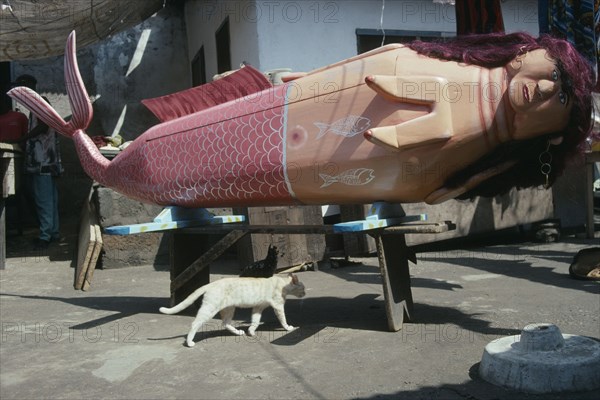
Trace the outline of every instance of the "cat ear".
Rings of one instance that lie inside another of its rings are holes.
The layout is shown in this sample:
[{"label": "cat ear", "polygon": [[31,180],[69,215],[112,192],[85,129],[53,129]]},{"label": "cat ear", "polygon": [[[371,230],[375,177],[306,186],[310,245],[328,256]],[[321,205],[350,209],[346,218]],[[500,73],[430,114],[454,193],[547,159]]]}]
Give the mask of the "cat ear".
[{"label": "cat ear", "polygon": [[291,273],[289,274],[292,279],[292,283],[296,285],[298,284],[299,280],[297,276]]}]

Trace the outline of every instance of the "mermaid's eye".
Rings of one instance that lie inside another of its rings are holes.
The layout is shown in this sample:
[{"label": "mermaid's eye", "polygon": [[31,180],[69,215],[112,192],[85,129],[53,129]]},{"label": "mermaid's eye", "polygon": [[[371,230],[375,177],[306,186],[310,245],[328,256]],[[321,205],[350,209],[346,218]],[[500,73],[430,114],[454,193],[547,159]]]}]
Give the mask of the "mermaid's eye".
[{"label": "mermaid's eye", "polygon": [[567,103],[568,97],[563,91],[559,92],[559,100],[562,105],[565,105]]}]

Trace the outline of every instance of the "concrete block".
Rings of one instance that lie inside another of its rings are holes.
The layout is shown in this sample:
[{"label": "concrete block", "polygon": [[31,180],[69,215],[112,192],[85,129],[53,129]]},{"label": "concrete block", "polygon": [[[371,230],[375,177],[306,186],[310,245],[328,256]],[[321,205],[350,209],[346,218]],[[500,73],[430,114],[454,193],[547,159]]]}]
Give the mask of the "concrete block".
[{"label": "concrete block", "polygon": [[485,380],[496,385],[510,388],[518,391],[534,393],[546,393],[588,391],[600,388],[600,342],[587,337],[561,333],[558,327],[552,324],[532,324],[526,326],[519,335],[511,336],[497,339],[489,343],[485,348],[479,370],[480,376]]},{"label": "concrete block", "polygon": [[169,266],[169,237],[161,233],[146,233],[142,234],[121,236],[113,235],[103,235],[103,252],[101,258],[101,267],[107,269],[121,268],[146,265],[165,266]]},{"label": "concrete block", "polygon": [[142,203],[124,196],[111,189],[104,187],[97,187],[94,195],[99,215],[99,220],[101,227],[105,228],[111,226],[126,225],[150,222],[162,211],[163,207],[155,205]]},{"label": "concrete block", "polygon": [[[161,232],[119,236],[103,235],[103,250],[101,255],[100,264],[102,268],[119,268],[144,265],[169,265],[169,254],[168,235]],[[93,196],[98,212],[99,225],[102,229],[113,226],[150,222],[162,211],[162,207],[133,200],[105,187],[97,187]]]}]

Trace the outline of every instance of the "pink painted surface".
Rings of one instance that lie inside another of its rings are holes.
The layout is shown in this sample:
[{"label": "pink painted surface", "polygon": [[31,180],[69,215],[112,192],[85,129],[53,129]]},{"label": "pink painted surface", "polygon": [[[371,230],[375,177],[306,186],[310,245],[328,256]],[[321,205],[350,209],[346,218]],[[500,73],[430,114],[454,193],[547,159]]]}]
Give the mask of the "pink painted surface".
[{"label": "pink painted surface", "polygon": [[249,66],[244,66],[243,68],[218,80],[175,93],[141,101],[162,123],[210,108],[226,102],[248,96],[272,87],[268,79],[259,71]]},{"label": "pink painted surface", "polygon": [[[117,156],[103,173],[103,180],[112,186],[117,186],[129,196],[159,204],[172,204],[189,207],[214,205],[259,204],[269,201],[284,202],[292,201],[285,184],[283,167],[284,87],[279,87],[257,95],[228,103],[155,126],[133,142],[124,153]],[[94,168],[96,161],[90,161],[87,169]]]}]

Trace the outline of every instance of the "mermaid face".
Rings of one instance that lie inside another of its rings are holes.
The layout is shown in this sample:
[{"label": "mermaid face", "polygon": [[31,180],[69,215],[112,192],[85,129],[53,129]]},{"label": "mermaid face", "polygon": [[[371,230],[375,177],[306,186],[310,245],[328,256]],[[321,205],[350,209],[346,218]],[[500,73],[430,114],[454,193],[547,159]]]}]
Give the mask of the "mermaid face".
[{"label": "mermaid face", "polygon": [[515,113],[514,120],[514,139],[528,139],[546,133],[551,133],[561,130],[567,125],[573,104],[565,89],[565,79],[562,75],[556,60],[549,56],[545,49],[536,49],[519,56],[512,61],[506,68],[509,82],[508,96],[511,106]]}]

